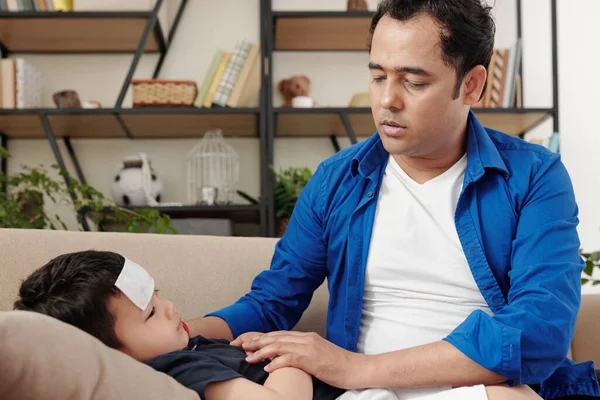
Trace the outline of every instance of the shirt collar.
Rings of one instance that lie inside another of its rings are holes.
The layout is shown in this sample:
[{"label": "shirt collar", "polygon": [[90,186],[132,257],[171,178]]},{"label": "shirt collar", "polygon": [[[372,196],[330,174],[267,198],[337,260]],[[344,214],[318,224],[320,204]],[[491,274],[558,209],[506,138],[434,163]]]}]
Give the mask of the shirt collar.
[{"label": "shirt collar", "polygon": [[[467,140],[467,165],[466,178],[470,181],[477,181],[484,173],[486,168],[491,168],[499,171],[508,176],[509,172],[495,145],[489,135],[487,131],[481,124],[473,112],[471,110],[468,117]],[[377,132],[367,139],[353,158],[351,166],[351,172],[353,176],[360,174],[364,177],[367,178],[380,167],[386,163],[389,155],[383,146],[380,138]]]}]

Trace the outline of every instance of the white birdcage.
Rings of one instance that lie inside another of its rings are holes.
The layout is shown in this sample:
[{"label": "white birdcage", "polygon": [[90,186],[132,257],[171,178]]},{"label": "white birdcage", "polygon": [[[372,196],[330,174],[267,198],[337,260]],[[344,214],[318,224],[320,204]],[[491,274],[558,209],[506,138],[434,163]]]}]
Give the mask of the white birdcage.
[{"label": "white birdcage", "polygon": [[214,129],[206,132],[199,144],[192,149],[187,158],[188,182],[188,200],[190,204],[202,204],[207,205],[228,204],[232,202],[234,191],[239,179],[239,158],[233,147],[225,141],[221,129]]}]

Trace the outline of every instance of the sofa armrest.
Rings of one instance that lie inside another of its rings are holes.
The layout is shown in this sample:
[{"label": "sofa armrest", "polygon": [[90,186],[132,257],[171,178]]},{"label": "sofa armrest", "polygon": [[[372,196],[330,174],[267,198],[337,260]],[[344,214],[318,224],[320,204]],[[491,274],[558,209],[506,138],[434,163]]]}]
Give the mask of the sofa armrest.
[{"label": "sofa armrest", "polygon": [[156,371],[150,367],[116,350],[109,348],[90,335],[76,328],[41,314],[21,311],[0,312],[0,364],[2,368],[0,375],[0,392],[3,400],[49,400],[62,399],[85,400],[107,400],[130,399],[161,400],[167,399],[200,400],[195,392],[184,387],[167,375]]},{"label": "sofa armrest", "polygon": [[594,361],[596,366],[600,366],[600,329],[599,325],[600,317],[600,295],[596,294],[588,294],[582,296],[582,300],[574,336],[571,348],[573,357],[572,359],[577,362]]}]

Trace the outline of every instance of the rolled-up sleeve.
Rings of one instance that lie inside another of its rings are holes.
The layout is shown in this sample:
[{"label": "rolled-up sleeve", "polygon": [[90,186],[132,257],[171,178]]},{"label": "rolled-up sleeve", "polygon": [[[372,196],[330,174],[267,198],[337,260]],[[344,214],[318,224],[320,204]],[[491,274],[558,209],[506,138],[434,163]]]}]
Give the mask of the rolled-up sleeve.
[{"label": "rolled-up sleeve", "polygon": [[294,327],[310,303],[314,292],[324,281],[326,274],[326,246],[323,240],[323,225],[322,221],[323,203],[324,167],[320,165],[302,192],[296,204],[286,232],[276,245],[270,268],[260,273],[253,281],[250,292],[231,305],[208,315],[220,317],[226,321],[231,329],[234,337],[249,331],[267,332],[277,330],[288,330]]},{"label": "rolled-up sleeve", "polygon": [[509,274],[510,282],[506,305],[492,316],[479,311],[473,313],[445,339],[473,360],[488,369],[505,377],[511,385],[540,383],[549,377],[565,359],[572,339],[581,299],[581,274],[584,265],[579,253],[580,242],[577,234],[578,212],[571,181],[558,155],[552,154],[541,166],[531,179],[530,188],[520,207],[515,239],[512,244],[511,266]]}]

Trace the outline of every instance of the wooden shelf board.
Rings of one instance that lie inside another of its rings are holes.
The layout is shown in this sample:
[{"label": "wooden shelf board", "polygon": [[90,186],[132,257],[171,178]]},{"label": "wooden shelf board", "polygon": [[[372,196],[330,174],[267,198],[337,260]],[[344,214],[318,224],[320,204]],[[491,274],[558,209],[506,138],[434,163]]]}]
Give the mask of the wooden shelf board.
[{"label": "wooden shelf board", "polygon": [[275,18],[275,36],[274,51],[366,51],[368,35],[372,17],[368,16],[325,16],[301,16],[290,16],[280,16]]},{"label": "wooden shelf board", "polygon": [[48,118],[54,134],[57,137],[86,138],[126,138],[126,137],[115,116],[110,114],[58,114],[54,115],[49,115]]},{"label": "wooden shelf board", "polygon": [[0,131],[10,138],[46,138],[45,134],[41,124],[39,116],[32,114],[19,113],[15,114],[10,114],[0,113]]},{"label": "wooden shelf board", "polygon": [[[0,41],[10,52],[19,53],[109,53],[135,52],[149,17],[150,13],[84,13],[48,12],[28,13],[0,13]],[[159,29],[155,29],[149,39],[145,49],[146,52],[159,52]]]},{"label": "wooden shelf board", "polygon": [[485,126],[514,136],[518,136],[526,132],[533,127],[544,121],[549,116],[548,112],[541,111],[529,112],[520,112],[516,111],[511,113],[504,113],[486,112],[485,110],[475,109],[474,111],[481,123]]},{"label": "wooden shelf board", "polygon": [[223,135],[227,137],[257,137],[257,117],[255,113],[219,113],[213,114],[205,112],[178,114],[164,113],[158,111],[154,113],[123,113],[122,118],[134,138],[171,138],[202,137],[207,130],[218,128],[223,130]]},{"label": "wooden shelf board", "polygon": [[[277,116],[277,122],[276,135],[280,137],[309,137],[338,136],[347,136],[347,135],[338,112],[346,112],[357,136],[369,136],[376,131],[372,116],[369,109],[320,108],[322,109],[282,109],[276,110]],[[544,120],[550,115],[551,110],[541,109],[530,110],[522,109],[513,110],[489,109],[475,109],[475,113],[484,126],[504,132],[511,135],[518,136]]]},{"label": "wooden shelf board", "polygon": [[0,109],[0,130],[10,138],[46,138],[40,122],[39,114],[46,113],[54,133],[56,137],[87,138],[127,138],[116,116],[120,115],[134,138],[176,138],[201,137],[208,129],[221,128],[226,137],[257,137],[257,121],[258,109],[253,108],[235,109],[224,108],[220,109],[200,109],[199,108],[150,108],[128,109],[47,109],[13,110]]}]

